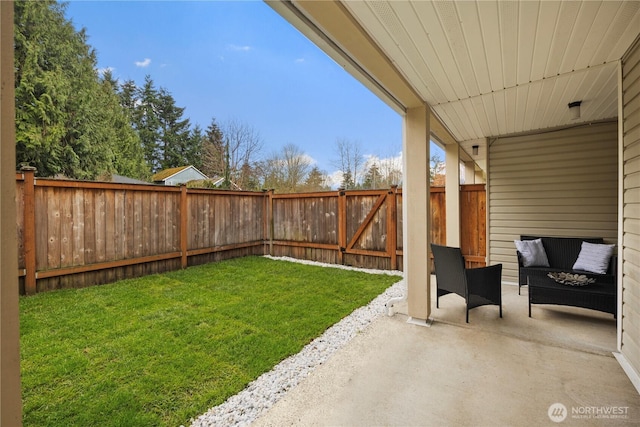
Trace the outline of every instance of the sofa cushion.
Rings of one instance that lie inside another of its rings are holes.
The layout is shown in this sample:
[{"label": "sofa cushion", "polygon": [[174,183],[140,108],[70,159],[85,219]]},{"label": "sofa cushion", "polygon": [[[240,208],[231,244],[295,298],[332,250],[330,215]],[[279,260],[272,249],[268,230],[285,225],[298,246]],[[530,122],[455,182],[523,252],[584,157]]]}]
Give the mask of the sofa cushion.
[{"label": "sofa cushion", "polygon": [[601,274],[606,274],[608,269],[609,264],[615,245],[603,244],[594,244],[587,242],[582,242],[582,246],[578,258],[573,266],[573,270],[578,270]]},{"label": "sofa cushion", "polygon": [[514,242],[518,251],[521,254],[524,267],[532,267],[536,266],[545,267],[549,267],[549,262],[544,248],[541,239],[536,239],[534,240],[515,240]]}]

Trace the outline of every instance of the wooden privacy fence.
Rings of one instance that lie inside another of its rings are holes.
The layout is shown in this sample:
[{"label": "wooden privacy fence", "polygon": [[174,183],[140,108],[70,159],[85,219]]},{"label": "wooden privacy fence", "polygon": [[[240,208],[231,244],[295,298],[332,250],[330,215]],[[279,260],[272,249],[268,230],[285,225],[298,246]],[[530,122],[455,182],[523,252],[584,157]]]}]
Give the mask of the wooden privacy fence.
[{"label": "wooden privacy fence", "polygon": [[266,238],[266,198],[264,193],[217,191],[146,185],[121,184],[42,179],[34,179],[34,171],[25,171],[17,174],[17,227],[18,231],[20,291],[24,294],[69,287],[80,287],[182,268],[192,265],[252,254],[264,254],[263,244]]},{"label": "wooden privacy fence", "polygon": [[[270,195],[269,210],[273,225],[270,233],[269,252],[274,255],[378,269],[402,269],[403,242],[402,203],[402,190],[394,187],[389,190],[341,191],[321,193]],[[486,197],[484,184],[478,185],[464,185],[460,187],[461,247],[468,268],[484,266],[486,257]],[[444,187],[431,187],[430,192],[431,218],[430,242],[446,245],[446,196]]]},{"label": "wooden privacy fence", "polygon": [[[25,170],[16,174],[20,290],[23,295],[54,289],[90,286],[143,275],[179,269],[188,266],[242,256],[267,254],[378,269],[402,269],[402,193],[400,189],[325,192],[298,194],[275,194],[271,192],[243,192],[143,185],[57,180],[34,178],[34,171]],[[484,186],[463,186],[461,191],[462,247],[469,266],[484,265],[485,247],[485,207]],[[443,244],[446,240],[444,189],[431,188],[432,224],[431,241]]]}]

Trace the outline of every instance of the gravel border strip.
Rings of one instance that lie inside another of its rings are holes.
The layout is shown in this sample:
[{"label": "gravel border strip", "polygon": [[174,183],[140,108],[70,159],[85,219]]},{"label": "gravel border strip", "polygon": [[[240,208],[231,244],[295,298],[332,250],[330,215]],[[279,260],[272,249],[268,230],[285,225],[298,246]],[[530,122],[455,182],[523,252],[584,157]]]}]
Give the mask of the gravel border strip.
[{"label": "gravel border strip", "polygon": [[[385,304],[390,298],[402,296],[404,292],[404,281],[400,280],[391,286],[366,306],[360,307],[337,323],[330,327],[320,336],[308,344],[298,353],[282,361],[270,371],[263,374],[239,393],[231,397],[223,403],[210,409],[204,414],[192,420],[192,427],[235,426],[248,426],[270,408],[288,392],[304,379],[318,366],[322,365],[325,361],[377,318],[385,314]],[[328,264],[285,257],[264,256],[269,259],[296,262],[305,264],[359,271],[374,274],[382,274],[402,276],[402,271],[370,270],[346,266]]]}]

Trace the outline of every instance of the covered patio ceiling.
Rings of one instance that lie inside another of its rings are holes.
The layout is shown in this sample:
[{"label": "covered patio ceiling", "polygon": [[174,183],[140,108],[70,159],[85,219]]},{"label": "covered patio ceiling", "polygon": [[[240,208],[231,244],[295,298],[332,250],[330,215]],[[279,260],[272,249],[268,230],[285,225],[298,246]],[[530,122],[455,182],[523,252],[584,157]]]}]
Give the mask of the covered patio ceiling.
[{"label": "covered patio ceiling", "polygon": [[[618,62],[640,32],[640,1],[628,1],[320,1],[267,1],[277,11],[395,109],[400,111],[419,102],[427,102],[438,120],[432,122],[432,129],[442,144],[458,142],[465,152],[461,159],[474,161],[486,171],[486,138],[540,131],[612,119],[618,116]],[[572,119],[568,106],[572,101],[582,101],[580,119]],[[472,155],[472,145],[480,145],[479,154]]]}]

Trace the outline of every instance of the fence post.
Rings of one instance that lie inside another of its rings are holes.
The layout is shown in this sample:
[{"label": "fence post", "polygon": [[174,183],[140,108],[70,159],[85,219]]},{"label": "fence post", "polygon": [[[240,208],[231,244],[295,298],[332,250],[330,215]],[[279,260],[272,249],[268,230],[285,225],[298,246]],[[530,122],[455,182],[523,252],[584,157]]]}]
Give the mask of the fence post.
[{"label": "fence post", "polygon": [[265,233],[267,233],[269,244],[269,255],[273,256],[273,245],[274,235],[273,204],[273,199],[274,189],[269,189],[267,193],[267,197],[266,201],[267,203],[267,207],[266,212],[267,216],[265,219]]},{"label": "fence post", "polygon": [[346,224],[347,220],[346,207],[346,193],[344,188],[340,188],[338,191],[338,247],[338,264],[344,264],[344,254],[346,250],[347,242],[347,235]]},{"label": "fence post", "polygon": [[397,185],[393,185],[388,192],[386,199],[387,205],[387,251],[390,256],[390,270],[397,270],[397,195]]},{"label": "fence post", "polygon": [[24,206],[23,210],[24,220],[24,228],[23,235],[25,270],[25,294],[30,295],[37,293],[36,280],[36,259],[35,236],[35,176],[36,168],[29,166],[22,166],[21,171],[24,176]]},{"label": "fence post", "polygon": [[181,261],[181,266],[183,269],[187,267],[188,263],[187,251],[188,247],[188,217],[187,212],[188,208],[187,199],[187,188],[186,184],[181,184],[180,203],[180,239]]}]

